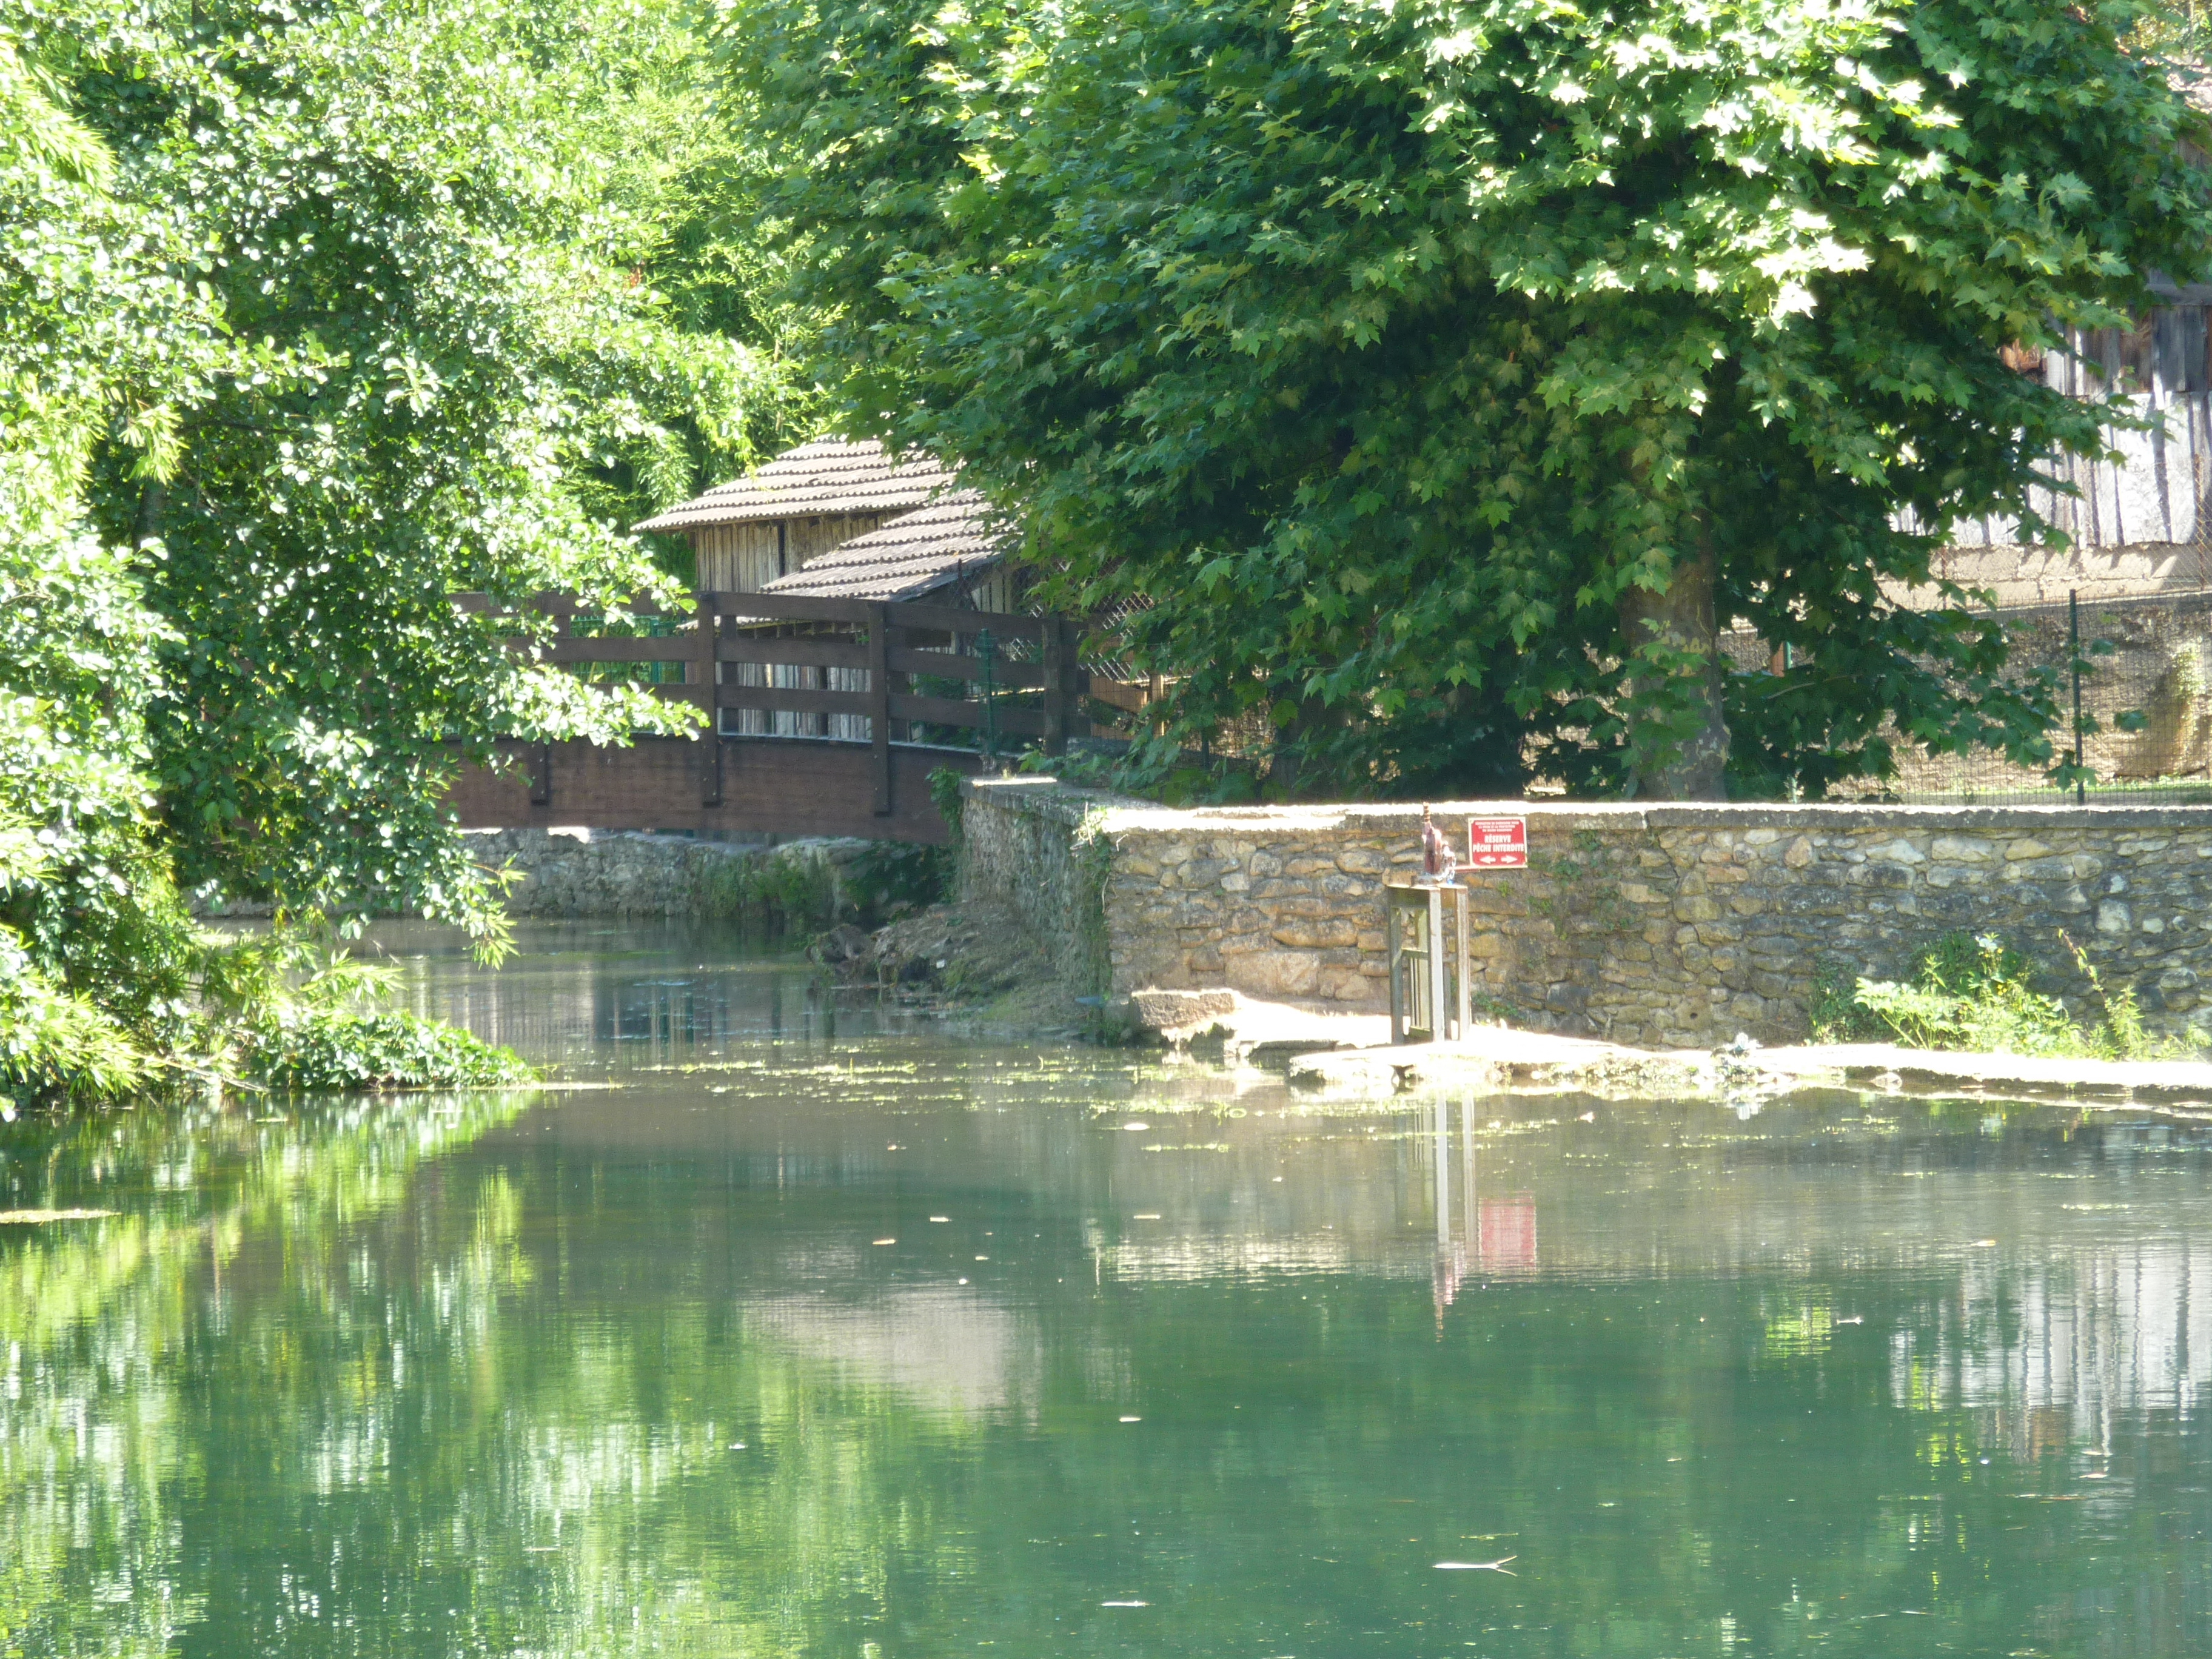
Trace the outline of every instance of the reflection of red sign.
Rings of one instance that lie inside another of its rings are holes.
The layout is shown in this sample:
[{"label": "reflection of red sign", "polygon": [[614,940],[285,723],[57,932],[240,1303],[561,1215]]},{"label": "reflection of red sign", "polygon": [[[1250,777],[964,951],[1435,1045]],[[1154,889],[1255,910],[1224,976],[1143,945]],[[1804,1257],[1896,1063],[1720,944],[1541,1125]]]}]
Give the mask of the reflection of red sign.
[{"label": "reflection of red sign", "polygon": [[1538,1266],[1537,1213],[1533,1194],[1522,1193],[1499,1199],[1485,1199],[1480,1206],[1480,1262],[1485,1273],[1504,1276],[1534,1272]]},{"label": "reflection of red sign", "polygon": [[1469,865],[1474,867],[1497,868],[1525,868],[1528,864],[1527,819],[1520,817],[1470,818],[1468,829]]}]

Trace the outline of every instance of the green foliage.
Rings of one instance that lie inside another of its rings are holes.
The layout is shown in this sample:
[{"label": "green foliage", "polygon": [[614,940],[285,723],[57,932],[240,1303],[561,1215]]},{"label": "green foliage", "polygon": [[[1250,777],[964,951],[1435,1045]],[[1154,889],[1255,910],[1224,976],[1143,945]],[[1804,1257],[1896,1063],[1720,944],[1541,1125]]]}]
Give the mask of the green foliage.
[{"label": "green foliage", "polygon": [[307,1092],[496,1085],[529,1082],[536,1073],[510,1050],[487,1044],[467,1031],[403,1011],[355,1012],[308,1008],[292,1012],[256,1031],[249,1052],[249,1073],[256,1081],[275,1089]]},{"label": "green foliage", "polygon": [[954,848],[957,848],[963,833],[964,816],[963,774],[950,767],[939,766],[928,774],[927,785],[933,804],[951,833]]},{"label": "green foliage", "polygon": [[1241,757],[1212,756],[1184,747],[1170,735],[1140,737],[1119,753],[1082,750],[1052,757],[1038,748],[1024,751],[1018,762],[1018,770],[1054,775],[1077,787],[1114,790],[1177,807],[1206,805],[1246,804],[1262,799],[1282,799],[1282,792],[1269,790],[1252,762]]},{"label": "green foliage", "polygon": [[851,899],[860,915],[871,923],[887,921],[945,901],[951,894],[956,859],[952,848],[889,842],[872,842],[854,861],[848,877]]},{"label": "green foliage", "polygon": [[[1060,603],[1081,611],[1146,597],[1124,624],[1137,670],[1176,677],[1166,738],[1178,755],[1228,722],[1262,718],[1278,735],[1270,781],[1367,793],[1516,787],[1522,754],[1581,791],[1656,787],[1725,713],[1732,787],[1817,797],[1841,778],[1892,772],[1898,741],[1939,752],[1983,744],[2047,767],[2061,711],[2056,673],[2011,665],[2002,626],[1930,565],[1949,522],[1996,513],[2049,539],[2029,494],[2051,453],[2100,453],[2125,408],[2069,401],[2003,363],[2002,349],[2124,321],[2150,273],[2196,274],[2212,245],[2196,116],[2126,38],[2142,15],[2127,3],[1965,0],[1838,8],[1767,0],[1719,10],[1662,0],[1626,11],[1503,0],[1476,8],[1348,0],[1004,0],[949,10],[917,0],[726,0],[729,51],[760,63],[765,113],[788,148],[785,210],[811,300],[843,311],[824,338],[853,424],[951,454],[1024,524]],[[1790,656],[1781,671],[1720,672],[1715,630],[1741,623]],[[1945,607],[1905,610],[1895,592],[1934,583]]]},{"label": "green foliage", "polygon": [[2059,1000],[2033,989],[2031,964],[1997,935],[1945,934],[1915,954],[1905,980],[1879,981],[1861,978],[1849,985],[1833,962],[1821,963],[1813,1011],[1814,1036],[1820,1042],[1887,1041],[1916,1048],[2042,1056],[2132,1060],[2186,1054],[2188,1045],[2154,1039],[2146,1032],[2133,989],[2108,992],[2084,953],[2074,947],[2076,963],[2105,1012],[2095,1026],[2079,1024]]},{"label": "green foliage", "polygon": [[279,932],[223,941],[205,951],[201,968],[201,1000],[216,1016],[212,1030],[233,1043],[225,1064],[261,1086],[298,1091],[458,1087],[527,1081],[536,1074],[516,1056],[456,1028],[410,1012],[372,1006],[391,992],[393,975],[385,966],[324,950],[306,937]]},{"label": "green foliage", "polygon": [[0,1086],[28,1098],[106,1098],[160,1076],[164,1061],[228,1052],[204,993],[229,972],[191,924],[180,889],[264,900],[312,937],[394,902],[466,924],[489,953],[501,948],[501,875],[472,864],[442,803],[456,767],[490,757],[500,735],[626,741],[633,731],[683,729],[694,714],[632,684],[593,685],[505,649],[487,619],[455,611],[453,593],[569,588],[611,605],[665,580],[623,526],[805,427],[815,399],[787,348],[812,325],[773,297],[773,260],[734,248],[761,173],[714,113],[730,107],[677,0],[285,4],[22,0],[0,19],[0,830],[36,843],[0,881]]},{"label": "green foliage", "polygon": [[700,915],[738,921],[742,927],[770,937],[817,933],[842,920],[851,903],[841,888],[836,868],[813,847],[777,848],[762,855],[727,860],[708,867],[702,877],[696,905]]}]

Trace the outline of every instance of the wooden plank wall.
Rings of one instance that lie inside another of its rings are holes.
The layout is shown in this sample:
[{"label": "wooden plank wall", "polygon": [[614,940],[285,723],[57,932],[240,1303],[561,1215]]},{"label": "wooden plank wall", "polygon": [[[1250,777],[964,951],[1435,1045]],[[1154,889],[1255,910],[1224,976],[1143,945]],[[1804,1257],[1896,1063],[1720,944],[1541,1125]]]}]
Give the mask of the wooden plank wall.
[{"label": "wooden plank wall", "polygon": [[[690,532],[696,556],[698,589],[709,592],[757,592],[769,581],[801,568],[846,541],[878,528],[886,520],[882,514],[835,514],[707,527]],[[865,721],[844,715],[731,708],[724,714],[727,735],[825,736],[866,741]],[[729,664],[722,675],[730,684],[793,689],[860,690],[863,685],[842,672],[782,665],[764,670],[752,664]]]},{"label": "wooden plank wall", "polygon": [[[2207,339],[2212,300],[2190,289],[2175,294],[2179,303],[2156,308],[2134,330],[2076,332],[2073,351],[2049,353],[2040,363],[2022,365],[2056,389],[2077,397],[2102,396],[2107,389],[2121,390],[2137,410],[2161,416],[2160,428],[2149,432],[2107,431],[2120,463],[2062,458],[2052,474],[2075,487],[2075,496],[2045,489],[2034,493],[2037,509],[2083,550],[2160,544],[2212,544],[2212,340]],[[1997,518],[1963,521],[1953,527],[1952,544],[1967,550],[2018,546],[2017,520]],[[2212,571],[2200,555],[2197,562],[2201,579],[2212,580]]]},{"label": "wooden plank wall", "polygon": [[696,563],[696,586],[700,591],[756,592],[780,576],[799,569],[846,541],[879,528],[885,520],[882,514],[840,514],[703,527],[690,532]]}]

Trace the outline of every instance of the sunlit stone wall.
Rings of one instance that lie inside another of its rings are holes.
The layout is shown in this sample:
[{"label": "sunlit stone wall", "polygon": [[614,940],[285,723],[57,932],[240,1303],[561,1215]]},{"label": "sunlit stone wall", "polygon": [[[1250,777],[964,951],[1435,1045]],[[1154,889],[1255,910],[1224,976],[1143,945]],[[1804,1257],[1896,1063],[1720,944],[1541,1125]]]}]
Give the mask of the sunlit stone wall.
[{"label": "sunlit stone wall", "polygon": [[[1452,804],[1435,810],[1457,842],[1469,815],[1517,811],[1528,817],[1532,867],[1474,876],[1470,943],[1477,994],[1516,1023],[1643,1044],[1708,1044],[1744,1032],[1765,1042],[1803,1040],[1817,969],[1828,958],[1848,975],[1896,976],[1917,947],[1947,932],[1998,933],[2041,967],[2044,984],[2089,1015],[2097,1011],[2071,947],[2081,947],[2109,989],[2133,987],[2154,1030],[2212,1024],[2212,809],[1747,806]],[[1011,896],[1035,930],[1073,945],[1080,908],[1095,904],[1110,997],[1144,988],[1230,988],[1255,995],[1379,1010],[1388,1002],[1381,885],[1415,872],[1419,808],[1399,805],[1170,811],[1031,781],[969,784],[963,876],[971,890]]]}]

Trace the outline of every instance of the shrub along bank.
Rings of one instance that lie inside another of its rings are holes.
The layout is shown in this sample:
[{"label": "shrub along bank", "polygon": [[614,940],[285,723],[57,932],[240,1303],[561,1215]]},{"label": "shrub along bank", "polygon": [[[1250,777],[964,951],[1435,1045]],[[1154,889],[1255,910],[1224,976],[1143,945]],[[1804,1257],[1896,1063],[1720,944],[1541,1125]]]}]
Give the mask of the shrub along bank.
[{"label": "shrub along bank", "polygon": [[1851,979],[1841,963],[1824,962],[1813,1007],[1813,1035],[1820,1042],[1887,1042],[1913,1048],[2046,1057],[2130,1060],[2184,1058],[2212,1044],[2212,1036],[2193,1027],[2182,1037],[2154,1036],[2147,1030],[2138,999],[2130,987],[2108,990],[2088,955],[2067,939],[2075,966],[2101,1013],[2091,1020],[2077,1019],[2063,1000],[2034,988],[2035,968],[1999,935],[1951,933],[1916,951],[1905,975],[1899,980]]}]

